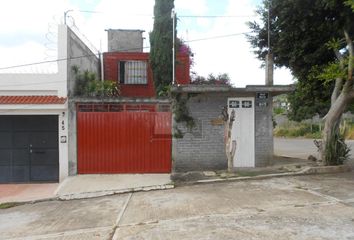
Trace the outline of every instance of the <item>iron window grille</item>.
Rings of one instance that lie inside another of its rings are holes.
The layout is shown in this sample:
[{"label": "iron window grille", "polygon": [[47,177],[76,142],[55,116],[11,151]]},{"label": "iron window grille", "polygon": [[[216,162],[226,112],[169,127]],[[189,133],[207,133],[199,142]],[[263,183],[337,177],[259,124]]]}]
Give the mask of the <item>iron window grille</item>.
[{"label": "iron window grille", "polygon": [[145,61],[120,61],[119,64],[119,82],[122,84],[147,84],[147,62]]}]

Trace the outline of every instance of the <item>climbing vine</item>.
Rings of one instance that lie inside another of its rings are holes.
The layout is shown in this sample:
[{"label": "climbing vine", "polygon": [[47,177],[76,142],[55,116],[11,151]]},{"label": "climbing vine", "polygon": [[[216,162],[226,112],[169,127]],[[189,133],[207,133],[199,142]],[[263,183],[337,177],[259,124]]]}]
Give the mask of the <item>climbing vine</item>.
[{"label": "climbing vine", "polygon": [[[177,123],[181,123],[183,122],[185,123],[188,130],[191,131],[196,125],[195,120],[190,114],[187,104],[188,100],[195,94],[185,94],[177,93],[173,95],[174,99],[173,104],[173,109],[174,119]],[[174,126],[174,137],[177,138],[183,138],[184,135],[181,129],[180,129],[176,126]]]}]

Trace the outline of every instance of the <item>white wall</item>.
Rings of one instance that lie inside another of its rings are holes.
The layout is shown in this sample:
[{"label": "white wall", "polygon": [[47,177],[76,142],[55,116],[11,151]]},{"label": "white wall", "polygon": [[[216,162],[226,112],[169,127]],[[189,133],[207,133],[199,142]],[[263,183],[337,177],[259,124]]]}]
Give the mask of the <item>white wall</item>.
[{"label": "white wall", "polygon": [[54,95],[62,97],[66,97],[66,79],[58,74],[0,74],[0,95]]}]

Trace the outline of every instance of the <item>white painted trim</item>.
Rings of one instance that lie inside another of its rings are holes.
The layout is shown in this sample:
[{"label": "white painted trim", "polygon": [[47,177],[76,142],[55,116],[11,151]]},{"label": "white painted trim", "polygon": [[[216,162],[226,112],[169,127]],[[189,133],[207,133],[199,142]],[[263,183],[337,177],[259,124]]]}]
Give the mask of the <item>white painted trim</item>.
[{"label": "white painted trim", "polygon": [[10,112],[10,116],[12,112],[27,113],[35,111],[40,111],[40,112],[44,110],[46,111],[45,113],[55,110],[65,110],[68,108],[67,103],[63,104],[0,104],[0,115],[7,114],[5,113]]}]

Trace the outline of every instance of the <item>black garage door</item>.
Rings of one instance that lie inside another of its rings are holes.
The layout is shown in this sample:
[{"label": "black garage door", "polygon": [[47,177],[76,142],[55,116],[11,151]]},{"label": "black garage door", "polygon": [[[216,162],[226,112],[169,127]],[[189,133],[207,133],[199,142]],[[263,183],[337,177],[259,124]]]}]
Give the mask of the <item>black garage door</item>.
[{"label": "black garage door", "polygon": [[31,182],[40,181],[47,182],[58,181],[59,171],[58,136],[58,116],[0,116],[0,183],[21,182]]}]

